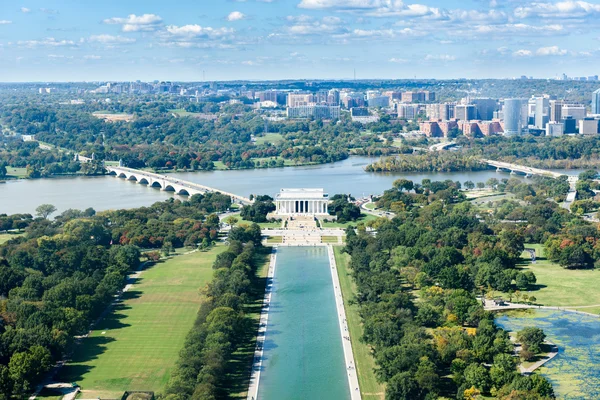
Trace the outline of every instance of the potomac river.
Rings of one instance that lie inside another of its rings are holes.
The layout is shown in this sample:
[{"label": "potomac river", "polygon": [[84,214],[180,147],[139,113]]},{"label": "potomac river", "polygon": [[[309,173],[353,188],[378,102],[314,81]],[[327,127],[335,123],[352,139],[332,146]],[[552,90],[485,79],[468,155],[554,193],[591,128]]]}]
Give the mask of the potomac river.
[{"label": "potomac river", "polygon": [[[348,159],[335,163],[308,166],[262,169],[221,171],[168,173],[165,174],[244,196],[252,194],[268,194],[272,196],[281,188],[306,187],[324,188],[330,195],[341,193],[349,193],[356,197],[372,194],[379,194],[391,187],[394,180],[404,178],[420,183],[422,179],[441,180],[484,182],[492,177],[501,178],[509,178],[509,173],[499,173],[492,169],[484,171],[443,173],[375,173],[365,172],[364,167],[379,158],[353,156]],[[0,184],[0,213],[12,214],[17,213],[32,213],[39,204],[49,203],[55,205],[60,212],[70,208],[83,209],[91,207],[98,211],[110,209],[131,208],[150,205],[174,196],[175,194],[109,176],[98,177],[73,177],[10,181]],[[564,171],[571,175],[579,174],[578,170]]]}]

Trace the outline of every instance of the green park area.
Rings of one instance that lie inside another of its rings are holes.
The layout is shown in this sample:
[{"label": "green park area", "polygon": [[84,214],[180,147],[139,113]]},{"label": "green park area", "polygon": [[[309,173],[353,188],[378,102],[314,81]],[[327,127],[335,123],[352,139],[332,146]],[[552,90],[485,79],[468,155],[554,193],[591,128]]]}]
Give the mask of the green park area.
[{"label": "green park area", "polygon": [[597,284],[600,280],[600,270],[578,270],[566,269],[555,263],[545,259],[543,245],[539,244],[526,244],[525,248],[536,250],[536,263],[531,263],[529,252],[523,252],[523,262],[520,266],[523,271],[531,271],[536,275],[537,281],[535,290],[529,291],[528,296],[535,296],[537,304],[548,306],[558,306],[592,313],[600,314],[600,291]]},{"label": "green park area", "polygon": [[23,233],[3,233],[1,234],[0,235],[0,245],[1,245],[12,239],[23,235]]},{"label": "green park area", "polygon": [[258,137],[256,139],[256,144],[258,145],[262,145],[268,143],[273,144],[277,144],[283,141],[284,139],[282,135],[280,134],[273,133],[269,133],[264,136]]},{"label": "green park area", "polygon": [[6,177],[8,179],[18,179],[25,178],[27,175],[27,170],[26,168],[16,167],[7,166],[6,168],[7,172]]},{"label": "green park area", "polygon": [[344,306],[350,334],[352,346],[358,377],[362,399],[383,399],[385,389],[383,385],[378,382],[374,370],[376,366],[375,361],[372,355],[370,346],[364,343],[360,339],[363,334],[363,330],[358,304],[353,300],[357,291],[356,286],[351,277],[349,267],[350,255],[341,252],[342,247],[336,246],[334,252],[342,292],[344,299]]},{"label": "green park area", "polygon": [[343,223],[332,221],[327,222],[323,221],[320,221],[322,228],[346,228],[351,225],[351,226],[355,226],[359,223],[366,223],[370,221],[375,220],[380,217],[370,214],[366,214],[362,213],[360,218],[356,221],[352,221]]},{"label": "green park area", "polygon": [[199,290],[212,278],[212,265],[217,255],[225,250],[223,245],[204,252],[199,251],[177,256],[158,263],[141,273],[140,278],[122,297],[122,301],[117,304],[109,315],[99,322],[88,338],[82,339],[71,360],[62,370],[59,378],[65,382],[75,382],[81,386],[83,398],[119,398],[125,390],[136,390],[162,392],[175,365],[186,337],[193,325],[200,302]]}]

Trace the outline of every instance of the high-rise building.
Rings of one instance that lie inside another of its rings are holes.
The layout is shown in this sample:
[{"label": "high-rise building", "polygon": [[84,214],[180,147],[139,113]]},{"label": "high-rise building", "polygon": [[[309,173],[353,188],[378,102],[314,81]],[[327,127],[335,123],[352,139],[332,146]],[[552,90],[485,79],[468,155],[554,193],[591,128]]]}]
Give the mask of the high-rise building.
[{"label": "high-rise building", "polygon": [[579,133],[583,135],[595,135],[599,133],[600,121],[599,119],[591,117],[587,117],[579,121]]},{"label": "high-rise building", "polygon": [[475,105],[476,109],[476,119],[486,121],[491,121],[494,117],[494,112],[498,110],[497,100],[489,98],[477,98],[475,99],[471,99],[471,104]]},{"label": "high-rise building", "polygon": [[567,117],[563,117],[562,122],[564,126],[563,134],[573,134],[577,133],[577,120],[575,119],[571,116],[565,116]]},{"label": "high-rise building", "polygon": [[534,124],[537,129],[544,129],[549,119],[549,99],[546,97],[536,97],[535,100],[535,124]]},{"label": "high-rise building", "polygon": [[527,104],[527,100],[519,99],[505,99],[503,108],[504,124],[504,131],[505,135],[518,135],[522,133],[527,117],[526,110]]},{"label": "high-rise building", "polygon": [[339,90],[335,89],[331,89],[330,91],[329,89],[327,100],[328,104],[333,105],[339,105],[340,103],[340,94]]},{"label": "high-rise building", "polygon": [[455,104],[449,103],[442,103],[440,104],[430,104],[426,105],[426,113],[427,117],[431,120],[447,120],[451,119],[455,117]]},{"label": "high-rise building", "polygon": [[563,124],[559,122],[550,121],[546,126],[546,136],[562,136],[564,133],[564,124]]},{"label": "high-rise building", "polygon": [[287,107],[287,117],[292,119],[303,118],[326,119],[339,119],[340,115],[340,106],[319,105],[314,103],[309,105],[302,105],[294,107]]},{"label": "high-rise building", "polygon": [[419,105],[413,104],[409,104],[398,103],[396,106],[398,115],[398,119],[406,119],[408,120],[415,119],[419,112],[419,110],[421,106]]},{"label": "high-rise building", "polygon": [[464,121],[468,121],[475,120],[477,116],[476,109],[475,105],[469,104],[464,105],[460,104],[454,107],[454,118],[458,120]]},{"label": "high-rise building", "polygon": [[592,93],[592,105],[591,110],[592,114],[600,114],[600,89],[597,90]]},{"label": "high-rise building", "polygon": [[575,105],[571,104],[569,105],[563,105],[562,112],[562,117],[571,116],[576,120],[579,121],[586,117],[586,107],[582,105]]},{"label": "high-rise building", "polygon": [[550,108],[550,122],[561,122],[562,118],[562,112],[563,102],[560,100],[551,100],[549,104]]},{"label": "high-rise building", "polygon": [[379,96],[375,97],[372,97],[368,99],[368,106],[371,107],[389,107],[389,97],[385,96]]},{"label": "high-rise building", "polygon": [[316,102],[315,96],[311,93],[300,93],[297,92],[293,93],[289,93],[287,97],[287,107],[293,107],[306,106],[312,104]]}]

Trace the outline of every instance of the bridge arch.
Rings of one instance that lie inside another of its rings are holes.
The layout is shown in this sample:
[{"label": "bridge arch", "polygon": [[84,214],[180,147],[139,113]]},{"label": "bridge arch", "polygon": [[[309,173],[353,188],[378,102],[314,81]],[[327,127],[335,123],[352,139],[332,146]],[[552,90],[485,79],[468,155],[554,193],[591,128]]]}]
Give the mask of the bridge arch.
[{"label": "bridge arch", "polygon": [[118,174],[118,177],[121,178],[127,178],[127,175],[123,172],[122,172]]},{"label": "bridge arch", "polygon": [[176,192],[175,188],[171,185],[167,184],[164,188],[163,190],[166,191],[172,192]]},{"label": "bridge arch", "polygon": [[137,181],[137,177],[133,174],[131,175],[126,179],[129,181]]},{"label": "bridge arch", "polygon": [[141,184],[148,185],[149,183],[147,179],[143,177],[137,181],[139,182],[137,183]]},{"label": "bridge arch", "polygon": [[153,181],[150,185],[151,187],[158,188],[162,189],[162,185],[157,181]]},{"label": "bridge arch", "polygon": [[188,191],[187,190],[182,188],[183,189],[181,189],[176,193],[179,195],[189,196],[190,195]]}]

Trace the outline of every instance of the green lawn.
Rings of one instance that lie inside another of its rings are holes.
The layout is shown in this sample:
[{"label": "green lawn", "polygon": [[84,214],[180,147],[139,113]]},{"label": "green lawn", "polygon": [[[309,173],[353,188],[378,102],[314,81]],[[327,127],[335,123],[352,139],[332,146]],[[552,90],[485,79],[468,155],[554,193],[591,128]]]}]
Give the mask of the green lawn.
[{"label": "green lawn", "polygon": [[24,235],[24,233],[4,233],[0,234],[0,245],[4,244],[5,243],[11,239]]},{"label": "green lawn", "polygon": [[567,270],[552,262],[544,258],[543,246],[539,244],[526,244],[525,248],[534,248],[536,251],[536,264],[531,264],[528,253],[524,253],[524,261],[521,266],[523,271],[528,270],[533,271],[537,279],[537,290],[532,290],[528,294],[536,297],[538,304],[549,306],[563,306],[578,309],[572,306],[590,306],[594,305],[599,307],[587,308],[580,308],[581,311],[600,314],[600,290],[598,290],[598,282],[600,282],[600,271],[596,270]]},{"label": "green lawn", "polygon": [[271,237],[268,237],[267,240],[267,244],[280,244],[284,241],[283,240],[282,236],[275,236]]},{"label": "green lawn", "polygon": [[345,228],[349,226],[350,225],[355,226],[359,223],[361,222],[365,223],[369,221],[377,219],[378,217],[374,215],[369,214],[365,214],[363,213],[359,219],[358,221],[342,223],[334,222],[325,222],[321,221],[322,227],[327,228]]},{"label": "green lawn", "polygon": [[280,134],[270,133],[266,135],[259,137],[256,138],[256,143],[257,145],[261,145],[266,143],[277,144],[283,141],[284,139],[282,135]]},{"label": "green lawn", "polygon": [[123,296],[123,300],[94,330],[77,349],[70,363],[61,371],[61,381],[76,382],[83,388],[82,398],[117,398],[126,390],[146,390],[160,392],[164,389],[177,360],[185,339],[195,320],[200,298],[198,290],[210,280],[213,272],[212,265],[217,255],[225,250],[223,245],[204,252],[197,252],[168,259],[143,272],[139,281]]},{"label": "green lawn", "polygon": [[365,203],[365,208],[369,209],[370,210],[375,210],[377,208],[376,203],[367,203],[366,205]]},{"label": "green lawn", "polygon": [[359,314],[359,309],[357,304],[350,304],[356,293],[356,287],[350,275],[349,265],[350,255],[341,252],[341,247],[334,247],[334,253],[336,261],[340,283],[344,300],[344,306],[350,334],[361,394],[363,399],[383,399],[385,389],[377,380],[374,371],[376,365],[369,346],[359,340],[363,333],[362,323]]},{"label": "green lawn", "polygon": [[322,236],[322,243],[330,243],[334,244],[339,243],[339,241],[338,237],[334,236]]},{"label": "green lawn", "polygon": [[16,167],[6,166],[7,172],[7,178],[25,178],[27,175],[27,170],[26,168]]}]

